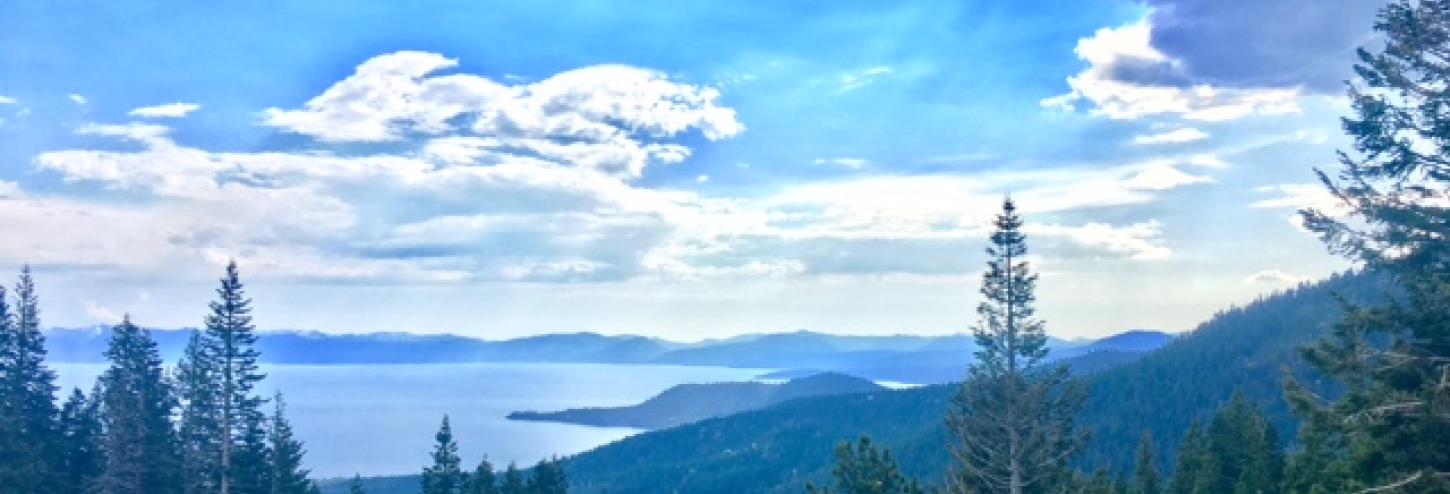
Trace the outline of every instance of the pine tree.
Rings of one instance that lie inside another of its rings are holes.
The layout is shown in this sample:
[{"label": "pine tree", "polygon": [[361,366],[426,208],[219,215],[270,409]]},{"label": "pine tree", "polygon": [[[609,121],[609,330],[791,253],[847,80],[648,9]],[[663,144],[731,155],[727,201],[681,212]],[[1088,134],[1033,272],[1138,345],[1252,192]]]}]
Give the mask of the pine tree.
[{"label": "pine tree", "polygon": [[1145,431],[1140,441],[1137,453],[1133,486],[1131,490],[1132,494],[1162,494],[1162,483],[1156,459],[1156,450],[1151,433]]},{"label": "pine tree", "polygon": [[[1334,211],[1305,210],[1305,225],[1320,236],[1331,250],[1363,263],[1366,268],[1391,275],[1403,291],[1392,293],[1385,306],[1369,308],[1346,304],[1346,314],[1330,335],[1305,351],[1304,357],[1315,369],[1344,386],[1344,394],[1332,402],[1315,395],[1293,379],[1286,386],[1292,402],[1316,441],[1315,458],[1295,459],[1296,468],[1326,462],[1321,468],[1348,476],[1324,476],[1326,484],[1295,487],[1332,491],[1342,481],[1366,491],[1450,493],[1450,405],[1450,241],[1450,192],[1450,117],[1445,109],[1450,106],[1450,62],[1444,55],[1450,48],[1450,2],[1443,0],[1393,1],[1381,9],[1375,27],[1386,38],[1377,54],[1360,48],[1355,80],[1347,90],[1355,115],[1343,120],[1343,128],[1353,140],[1353,150],[1339,154],[1340,170],[1334,178],[1320,170],[1319,176],[1347,217],[1337,218]],[[1301,472],[1290,481],[1306,481]]]},{"label": "pine tree", "polygon": [[[836,449],[837,463],[833,470],[837,494],[921,494],[923,491],[916,481],[906,478],[900,471],[889,450],[876,448],[868,437],[862,436],[855,444],[854,449],[851,442],[845,441],[839,444]],[[819,488],[807,483],[807,492],[813,494],[830,494],[834,492],[829,488]]]},{"label": "pine tree", "polygon": [[1179,447],[1175,467],[1167,490],[1167,494],[1195,494],[1200,493],[1198,484],[1200,479],[1205,476],[1209,461],[1209,449],[1207,437],[1199,424],[1195,422],[1191,425]]},{"label": "pine tree", "polygon": [[105,354],[111,365],[99,379],[101,385],[102,421],[105,425],[104,443],[104,471],[98,484],[99,492],[105,494],[180,494],[183,487],[181,451],[171,420],[177,405],[174,393],[164,374],[163,365],[156,342],[144,331],[134,325],[127,315],[120,324],[112,328],[112,336]]},{"label": "pine tree", "polygon": [[461,461],[458,455],[458,446],[453,437],[448,416],[444,415],[439,431],[435,434],[436,446],[431,456],[432,465],[423,469],[422,480],[422,494],[462,494],[466,488],[467,477],[461,468]]},{"label": "pine tree", "polygon": [[87,493],[101,473],[103,461],[101,442],[102,427],[100,413],[99,388],[88,397],[78,389],[74,389],[71,395],[62,406],[60,414],[60,430],[62,437],[61,455],[59,463],[60,480],[58,492],[79,493]]},{"label": "pine tree", "polygon": [[204,333],[192,333],[176,372],[177,391],[183,406],[178,428],[184,461],[183,465],[184,493],[189,494],[214,494],[220,490],[223,474],[221,458],[222,425],[221,421],[219,380],[212,360],[209,355]]},{"label": "pine tree", "polygon": [[568,487],[566,475],[560,462],[555,458],[538,462],[532,469],[525,490],[530,494],[567,494]]},{"label": "pine tree", "polygon": [[1106,468],[1099,468],[1083,483],[1085,484],[1080,491],[1084,494],[1118,494],[1118,487],[1109,474]]},{"label": "pine tree", "polygon": [[220,494],[264,494],[270,487],[267,462],[265,414],[260,410],[265,401],[253,393],[253,387],[265,377],[258,367],[259,352],[254,348],[256,337],[250,314],[250,300],[246,298],[235,261],[228,263],[217,291],[217,299],[210,304],[210,314],[205,318],[204,357],[217,380],[218,416],[220,431]]},{"label": "pine tree", "polygon": [[527,494],[525,483],[524,474],[519,470],[515,464],[510,463],[502,474],[499,489],[500,494]]},{"label": "pine tree", "polygon": [[0,492],[18,492],[44,494],[58,491],[60,478],[57,466],[61,439],[58,427],[58,410],[55,404],[56,374],[43,364],[46,354],[45,339],[40,330],[38,299],[29,266],[24,266],[15,290],[14,316],[5,318],[0,328],[5,334],[0,377],[0,424],[4,425],[0,445],[5,461],[0,461]]},{"label": "pine tree", "polygon": [[484,457],[469,478],[467,494],[499,494],[498,480],[491,463]]},{"label": "pine tree", "polygon": [[364,489],[360,475],[355,475],[349,486],[349,494],[367,494],[365,489]]},{"label": "pine tree", "polygon": [[274,398],[274,410],[268,436],[271,464],[271,494],[307,494],[314,484],[309,478],[309,471],[303,468],[303,461],[305,453],[302,442],[294,438],[292,429],[285,417],[285,405],[279,392]]},{"label": "pine tree", "polygon": [[1066,464],[1078,451],[1085,438],[1074,430],[1074,417],[1086,398],[1081,388],[1071,381],[1066,365],[1046,366],[1047,340],[1042,321],[1035,318],[1035,286],[1037,278],[1026,263],[1027,244],[1014,203],[1006,199],[987,250],[989,258],[980,289],[985,300],[978,306],[979,323],[972,329],[978,348],[975,359],[949,413],[948,424],[955,438],[953,446],[954,468],[950,478],[952,492],[1010,493],[1044,492],[1072,479]]}]

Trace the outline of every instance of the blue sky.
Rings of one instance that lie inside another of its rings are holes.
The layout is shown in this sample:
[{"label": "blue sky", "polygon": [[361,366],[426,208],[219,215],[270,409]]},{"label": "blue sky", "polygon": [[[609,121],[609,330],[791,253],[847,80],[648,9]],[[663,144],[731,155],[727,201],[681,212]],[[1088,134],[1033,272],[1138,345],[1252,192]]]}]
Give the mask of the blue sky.
[{"label": "blue sky", "polygon": [[1187,329],[1220,308],[1348,267],[1295,225],[1294,208],[1326,204],[1312,167],[1332,167],[1353,47],[1372,43],[1373,0],[1231,2],[1206,0],[954,1],[907,2],[475,2],[254,2],[222,8],[178,2],[9,2],[0,11],[0,216],[9,232],[0,243],[0,270],[34,265],[51,325],[108,323],[126,311],[150,326],[197,324],[221,264],[236,258],[251,285],[262,327],[347,331],[451,332],[489,337],[576,330],[649,334],[681,339],[803,328],[844,333],[951,333],[970,328],[987,222],[1004,193],[1017,197],[1027,217],[1048,331],[1066,337],[1098,336],[1132,328]]}]

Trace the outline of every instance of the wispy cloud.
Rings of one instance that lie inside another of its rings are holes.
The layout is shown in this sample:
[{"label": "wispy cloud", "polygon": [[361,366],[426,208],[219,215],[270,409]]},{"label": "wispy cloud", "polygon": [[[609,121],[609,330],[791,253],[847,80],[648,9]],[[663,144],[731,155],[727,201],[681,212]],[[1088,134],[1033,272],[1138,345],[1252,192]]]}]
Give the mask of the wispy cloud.
[{"label": "wispy cloud", "polygon": [[201,108],[199,104],[191,103],[175,102],[171,103],[151,106],[138,107],[128,112],[128,115],[137,117],[150,118],[181,118]]},{"label": "wispy cloud", "polygon": [[1201,130],[1189,127],[1185,127],[1159,133],[1135,136],[1132,140],[1132,144],[1139,145],[1168,144],[1178,144],[1202,140],[1208,138],[1209,134]]}]

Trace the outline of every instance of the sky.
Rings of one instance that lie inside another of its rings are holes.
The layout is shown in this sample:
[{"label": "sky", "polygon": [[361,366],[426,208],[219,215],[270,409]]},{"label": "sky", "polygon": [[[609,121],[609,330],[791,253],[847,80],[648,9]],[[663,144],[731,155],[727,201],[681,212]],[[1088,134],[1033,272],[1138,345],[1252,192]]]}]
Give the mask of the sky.
[{"label": "sky", "polygon": [[785,2],[517,0],[484,2],[108,2],[63,0],[1,3],[0,7],[0,277],[33,266],[47,325],[111,324],[127,313],[147,327],[198,326],[226,261],[238,262],[262,329],[452,333],[492,338],[567,331],[644,334],[680,340],[802,329],[848,334],[956,334],[972,327],[990,220],[1009,193],[1025,215],[1042,316],[1051,335],[1091,338],[1137,328],[1186,331],[1219,310],[1350,267],[1297,225],[1296,208],[1333,206],[1312,171],[1335,168],[1335,150],[1348,148],[1339,126],[1355,48],[1376,43],[1371,24],[1380,0],[789,1]]}]

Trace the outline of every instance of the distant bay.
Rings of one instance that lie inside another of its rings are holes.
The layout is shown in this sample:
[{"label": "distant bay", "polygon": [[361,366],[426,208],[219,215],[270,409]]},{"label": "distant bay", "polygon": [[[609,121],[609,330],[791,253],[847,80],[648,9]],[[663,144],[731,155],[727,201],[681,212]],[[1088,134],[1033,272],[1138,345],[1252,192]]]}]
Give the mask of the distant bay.
[{"label": "distant bay", "polygon": [[[461,363],[453,364],[380,364],[316,365],[270,364],[263,367],[269,375],[260,391],[269,397],[275,388],[284,391],[290,419],[308,448],[307,463],[318,478],[416,473],[426,461],[441,415],[449,414],[463,457],[470,467],[486,454],[497,466],[512,461],[524,465],[552,455],[573,454],[635,434],[638,429],[589,427],[555,423],[508,421],[504,417],[513,410],[553,410],[591,406],[620,406],[638,403],[675,384],[749,380],[769,370],[694,366],[528,363]],[[55,363],[64,395],[74,386],[88,391],[105,364]]]}]

